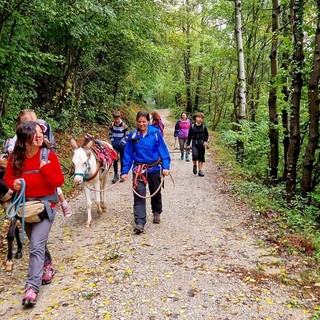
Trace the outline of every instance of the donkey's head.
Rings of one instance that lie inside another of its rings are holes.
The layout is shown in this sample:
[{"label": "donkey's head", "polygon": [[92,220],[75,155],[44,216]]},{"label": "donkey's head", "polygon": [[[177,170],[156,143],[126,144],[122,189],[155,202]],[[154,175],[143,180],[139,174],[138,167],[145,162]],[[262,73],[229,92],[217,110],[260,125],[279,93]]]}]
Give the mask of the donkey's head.
[{"label": "donkey's head", "polygon": [[74,166],[74,174],[75,176],[74,181],[76,185],[79,185],[83,183],[86,179],[90,173],[91,170],[94,165],[95,161],[95,159],[91,150],[93,143],[93,141],[88,142],[85,147],[79,147],[74,139],[71,139],[71,145],[73,149],[74,154],[73,155],[72,161]]}]

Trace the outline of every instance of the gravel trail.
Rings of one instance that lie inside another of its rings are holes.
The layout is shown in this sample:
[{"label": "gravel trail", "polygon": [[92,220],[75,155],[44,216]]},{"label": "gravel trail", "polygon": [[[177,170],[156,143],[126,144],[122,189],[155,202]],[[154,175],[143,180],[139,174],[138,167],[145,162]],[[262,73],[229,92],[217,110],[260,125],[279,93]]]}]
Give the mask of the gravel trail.
[{"label": "gravel trail", "polygon": [[313,301],[305,300],[296,289],[279,281],[283,272],[284,261],[259,246],[252,219],[253,213],[241,203],[227,193],[222,171],[215,165],[212,149],[207,150],[207,161],[203,167],[204,178],[192,174],[192,162],[180,161],[180,153],[175,150],[172,136],[174,123],[168,120],[169,110],[160,110],[165,123],[165,137],[172,156],[172,174],[175,185],[166,177],[163,193],[163,212],[160,225],[154,225],[148,200],[148,222],[142,235],[133,235],[133,198],[129,183],[110,184],[108,195],[108,213],[100,215],[93,209],[92,227],[85,228],[86,214],[84,197],[80,194],[69,201],[75,213],[69,218],[64,218],[61,212],[57,217],[49,238],[49,245],[57,271],[52,283],[42,287],[36,306],[32,309],[24,309],[21,305],[21,296],[26,274],[28,257],[26,248],[23,259],[15,262],[15,269],[10,273],[6,273],[3,266],[0,271],[0,319],[58,319],[65,320],[88,319],[141,319],[145,320],[188,319],[240,320],[245,319],[307,319],[311,316],[302,305],[312,305]]}]

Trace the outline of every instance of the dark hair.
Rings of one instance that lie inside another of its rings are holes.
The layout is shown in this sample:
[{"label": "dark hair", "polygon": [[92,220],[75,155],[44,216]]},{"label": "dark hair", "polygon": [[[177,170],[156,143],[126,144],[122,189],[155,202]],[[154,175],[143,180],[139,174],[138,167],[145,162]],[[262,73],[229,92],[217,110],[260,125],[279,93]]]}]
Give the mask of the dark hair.
[{"label": "dark hair", "polygon": [[140,117],[145,117],[149,123],[150,119],[150,116],[148,112],[144,110],[141,110],[137,113],[136,118],[137,122]]},{"label": "dark hair", "polygon": [[120,111],[116,111],[113,113],[113,117],[116,118],[122,117],[121,116],[121,115]]},{"label": "dark hair", "polygon": [[24,165],[26,153],[26,144],[28,143],[32,143],[34,137],[36,133],[36,127],[38,126],[41,128],[39,124],[33,121],[29,121],[24,123],[19,124],[16,130],[16,134],[17,138],[14,149],[12,153],[13,173],[14,171],[15,176],[19,176],[22,174],[22,170]]}]

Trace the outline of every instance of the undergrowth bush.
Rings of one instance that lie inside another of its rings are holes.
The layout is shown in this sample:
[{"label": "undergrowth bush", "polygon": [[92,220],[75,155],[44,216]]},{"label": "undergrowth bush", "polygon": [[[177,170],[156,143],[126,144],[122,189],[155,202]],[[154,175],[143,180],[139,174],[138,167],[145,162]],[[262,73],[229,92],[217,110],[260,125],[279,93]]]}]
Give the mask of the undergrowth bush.
[{"label": "undergrowth bush", "polygon": [[289,204],[285,201],[285,183],[280,183],[273,185],[269,185],[265,183],[267,175],[265,164],[268,163],[267,158],[268,149],[261,140],[254,139],[250,139],[256,130],[261,130],[260,126],[252,127],[244,125],[247,134],[240,137],[246,136],[245,141],[245,160],[241,164],[236,161],[234,143],[239,136],[238,133],[230,131],[224,132],[220,135],[215,133],[216,139],[210,140],[218,154],[216,156],[218,165],[223,165],[229,178],[229,189],[238,196],[251,208],[263,216],[270,211],[275,212],[275,216],[274,221],[278,229],[274,231],[280,234],[287,233],[300,234],[311,241],[315,249],[315,258],[320,260],[320,229],[319,208],[315,206],[308,204],[303,198],[297,197]]}]

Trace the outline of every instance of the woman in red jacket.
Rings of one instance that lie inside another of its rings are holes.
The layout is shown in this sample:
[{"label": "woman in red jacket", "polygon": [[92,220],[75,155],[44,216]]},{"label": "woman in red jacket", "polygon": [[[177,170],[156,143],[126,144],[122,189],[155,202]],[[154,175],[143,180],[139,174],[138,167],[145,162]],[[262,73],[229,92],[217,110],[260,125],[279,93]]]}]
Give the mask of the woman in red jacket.
[{"label": "woman in red jacket", "polygon": [[41,285],[50,283],[54,272],[51,256],[47,246],[47,242],[49,234],[55,215],[55,206],[58,201],[56,192],[56,188],[62,185],[64,181],[64,177],[57,157],[54,152],[49,152],[47,162],[41,159],[44,135],[40,126],[37,122],[29,121],[18,126],[16,131],[17,139],[15,147],[9,158],[4,180],[8,187],[18,193],[22,188],[22,183],[21,179],[24,179],[26,187],[25,192],[26,199],[39,199],[48,201],[50,210],[45,209],[43,213],[44,219],[38,223],[25,223],[25,230],[30,241],[29,252],[29,261],[28,276],[26,281],[25,292],[22,302],[24,306],[33,306],[36,302],[37,295]]}]

